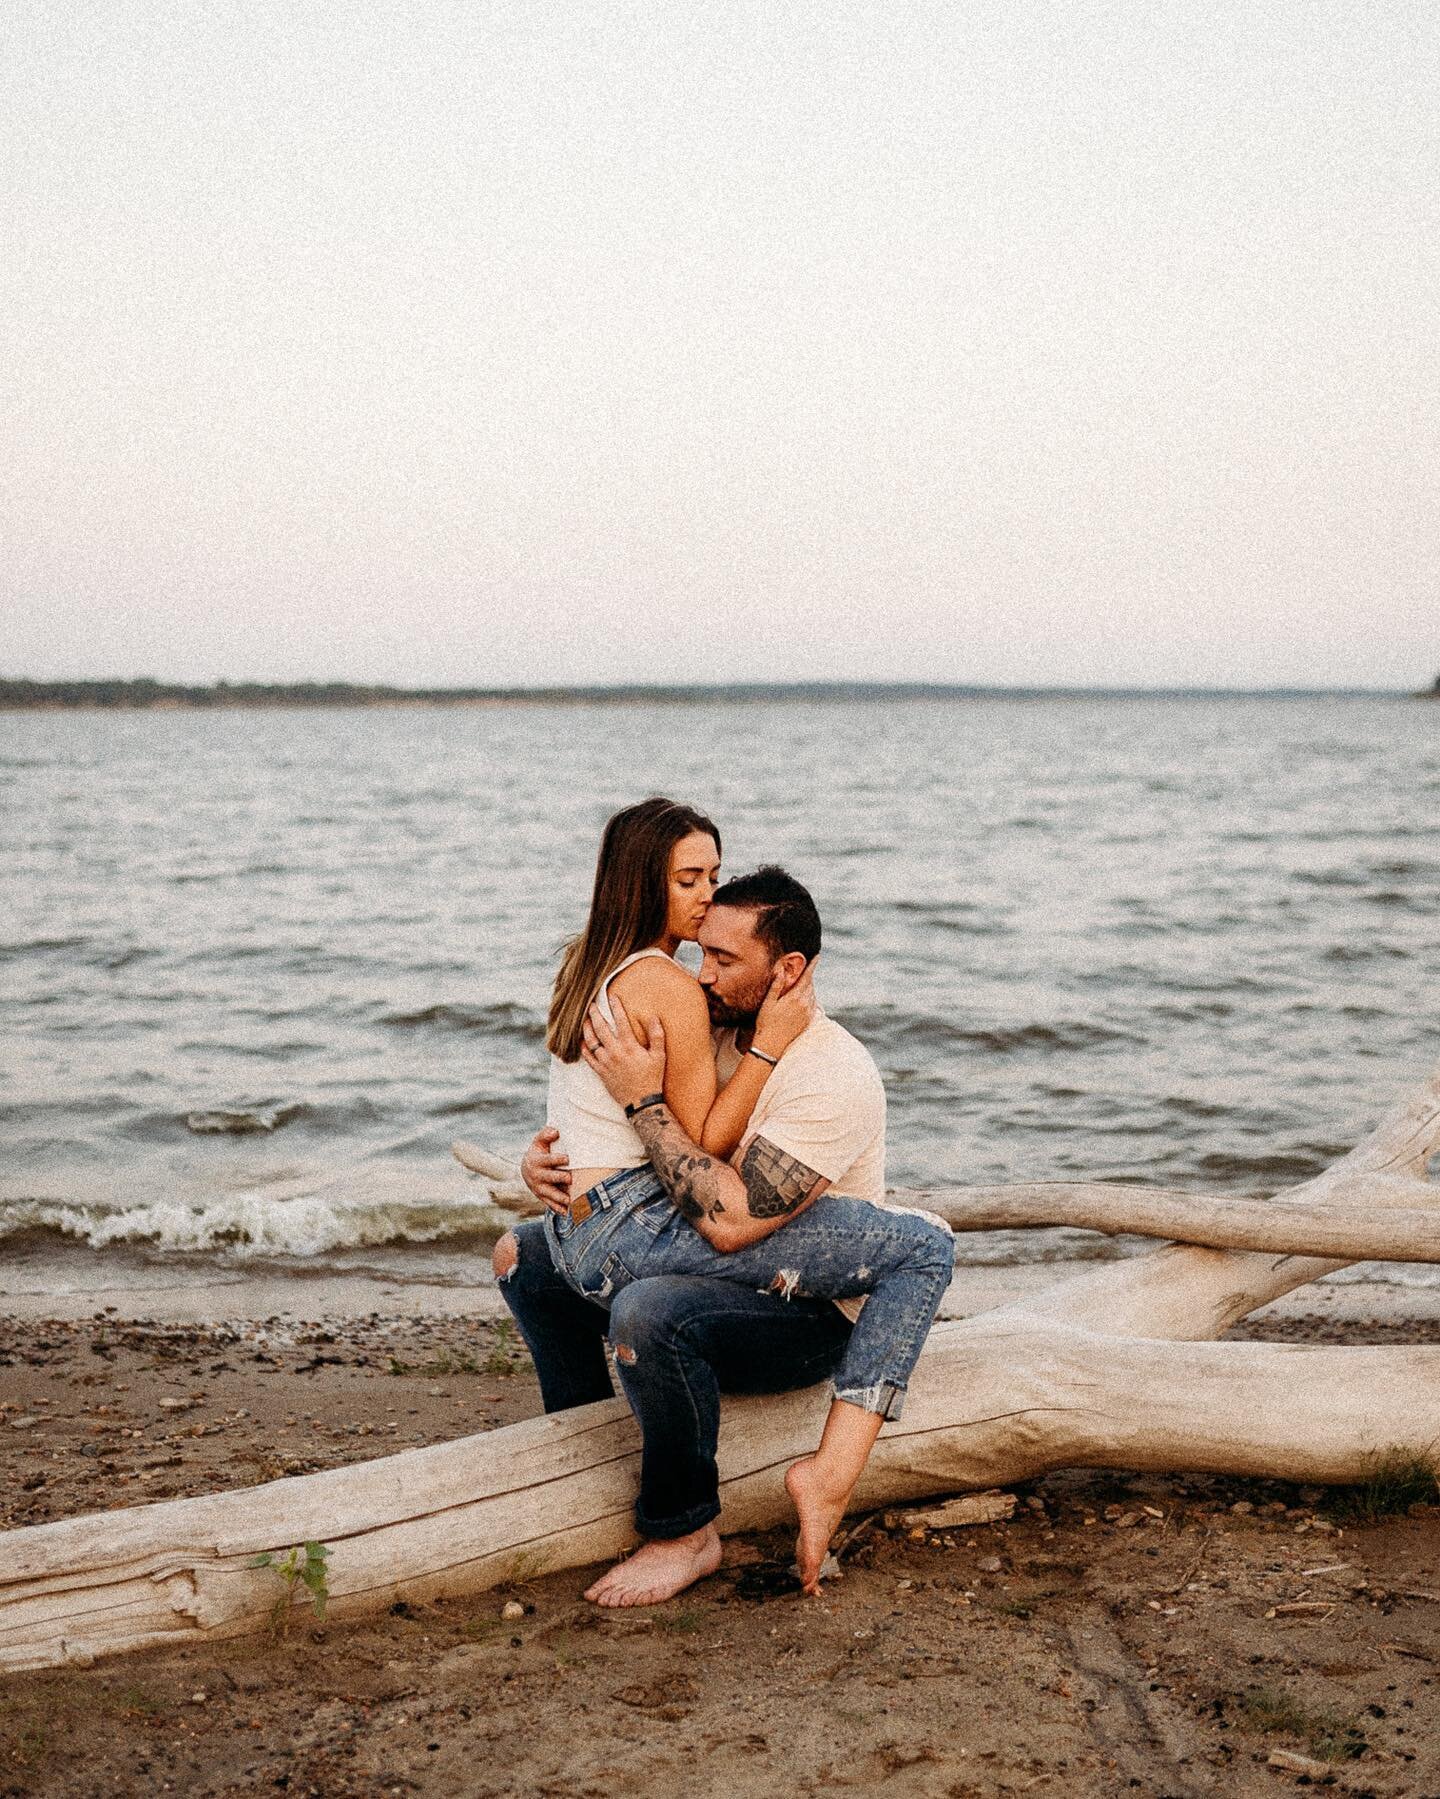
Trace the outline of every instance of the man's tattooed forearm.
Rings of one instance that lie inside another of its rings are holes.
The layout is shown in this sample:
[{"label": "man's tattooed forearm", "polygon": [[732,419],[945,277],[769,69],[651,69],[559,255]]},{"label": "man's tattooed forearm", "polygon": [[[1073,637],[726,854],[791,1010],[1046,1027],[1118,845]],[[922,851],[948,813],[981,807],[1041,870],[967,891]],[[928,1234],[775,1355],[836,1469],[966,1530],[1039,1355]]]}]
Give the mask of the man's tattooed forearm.
[{"label": "man's tattooed forearm", "polygon": [[[654,1104],[636,1113],[633,1122],[659,1179],[682,1216],[697,1225],[720,1217],[727,1211],[721,1195],[729,1182],[734,1212],[739,1207],[739,1194],[734,1190],[735,1172],[727,1163],[704,1153],[663,1104]],[[827,1183],[816,1171],[759,1136],[748,1147],[739,1170],[745,1193],[745,1209],[754,1220],[784,1219],[802,1209]]]},{"label": "man's tattooed forearm", "polygon": [[657,1175],[679,1212],[692,1223],[705,1218],[713,1219],[724,1213],[716,1162],[693,1143],[665,1105],[655,1105],[635,1114],[634,1125],[646,1148]]},{"label": "man's tattooed forearm", "polygon": [[823,1179],[815,1171],[761,1137],[755,1137],[742,1160],[740,1172],[746,1187],[749,1211],[752,1217],[759,1219],[787,1216],[807,1202]]}]

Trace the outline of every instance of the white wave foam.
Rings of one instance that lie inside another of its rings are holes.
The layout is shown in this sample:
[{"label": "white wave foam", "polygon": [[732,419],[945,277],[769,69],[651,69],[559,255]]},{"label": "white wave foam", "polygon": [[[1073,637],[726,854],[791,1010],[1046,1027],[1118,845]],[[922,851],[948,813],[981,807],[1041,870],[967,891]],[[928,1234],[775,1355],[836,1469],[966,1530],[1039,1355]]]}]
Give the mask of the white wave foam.
[{"label": "white wave foam", "polygon": [[478,1182],[457,1191],[447,1183],[443,1189],[413,1180],[381,1181],[372,1174],[317,1191],[277,1197],[274,1192],[252,1190],[195,1196],[173,1195],[142,1200],[90,1203],[45,1199],[13,1201],[4,1206],[4,1235],[39,1229],[55,1231],[101,1249],[113,1245],[147,1246],[172,1253],[216,1255],[235,1262],[280,1256],[308,1258],[343,1249],[402,1243],[425,1243],[475,1232],[493,1233],[501,1217]]},{"label": "white wave foam", "polygon": [[186,1123],[189,1130],[198,1135],[240,1135],[258,1133],[271,1133],[304,1114],[307,1108],[300,1103],[263,1108],[202,1111],[187,1113]]},{"label": "white wave foam", "polygon": [[[207,1257],[219,1265],[278,1259],[306,1259],[386,1246],[434,1243],[477,1235],[489,1240],[514,1219],[494,1205],[487,1184],[475,1178],[416,1177],[411,1173],[360,1169],[320,1184],[295,1181],[287,1187],[75,1201],[32,1198],[0,1199],[0,1239],[33,1230],[54,1231],[98,1249],[130,1246],[164,1254]],[[1149,1245],[1139,1238],[1115,1239],[1068,1229],[1041,1231],[1000,1230],[959,1235],[956,1257],[962,1268],[1104,1261],[1145,1253]],[[1440,1265],[1359,1263],[1325,1277],[1327,1282],[1432,1289],[1440,1284]]]}]

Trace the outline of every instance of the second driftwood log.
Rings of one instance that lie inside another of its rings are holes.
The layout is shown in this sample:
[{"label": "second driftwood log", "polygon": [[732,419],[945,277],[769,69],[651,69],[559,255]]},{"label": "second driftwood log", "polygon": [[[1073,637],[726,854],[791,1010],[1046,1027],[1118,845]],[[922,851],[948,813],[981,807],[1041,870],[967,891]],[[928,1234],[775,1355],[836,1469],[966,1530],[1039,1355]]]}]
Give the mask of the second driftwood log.
[{"label": "second driftwood log", "polygon": [[[1069,1181],[895,1191],[895,1202],[923,1208],[946,1220],[957,1232],[1058,1227],[1171,1240],[1195,1246],[1364,1260],[1440,1263],[1440,1234],[1431,1205],[1434,1189],[1429,1181],[1404,1174],[1369,1172],[1349,1176],[1346,1191],[1318,1199],[1288,1195],[1262,1200],[1125,1184]],[[451,1151],[463,1166],[487,1180],[495,1204],[517,1215],[532,1216],[542,1211],[507,1162],[472,1143],[457,1140]]]}]

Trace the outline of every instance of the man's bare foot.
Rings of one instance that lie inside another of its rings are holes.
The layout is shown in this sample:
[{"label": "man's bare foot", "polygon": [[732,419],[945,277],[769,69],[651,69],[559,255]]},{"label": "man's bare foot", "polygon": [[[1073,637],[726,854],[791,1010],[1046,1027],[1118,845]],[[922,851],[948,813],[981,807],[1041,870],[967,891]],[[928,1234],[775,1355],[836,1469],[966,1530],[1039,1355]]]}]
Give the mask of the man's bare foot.
[{"label": "man's bare foot", "polygon": [[785,1484],[796,1509],[799,1525],[797,1544],[797,1563],[803,1591],[808,1594],[818,1594],[820,1573],[831,1540],[843,1517],[850,1495],[849,1489],[837,1494],[829,1489],[816,1457],[810,1456],[792,1465],[785,1475]]},{"label": "man's bare foot", "polygon": [[649,1605],[665,1601],[697,1581],[715,1572],[720,1565],[722,1550],[718,1532],[713,1523],[678,1539],[653,1539],[645,1541],[634,1554],[614,1566],[585,1592],[584,1598],[603,1606]]}]

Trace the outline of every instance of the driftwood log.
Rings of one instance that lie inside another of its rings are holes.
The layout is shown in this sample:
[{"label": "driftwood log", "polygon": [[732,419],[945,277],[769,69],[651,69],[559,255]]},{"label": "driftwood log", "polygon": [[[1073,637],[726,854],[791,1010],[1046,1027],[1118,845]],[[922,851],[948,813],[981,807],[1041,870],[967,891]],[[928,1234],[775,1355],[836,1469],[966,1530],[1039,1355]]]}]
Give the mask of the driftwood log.
[{"label": "driftwood log", "polygon": [[[925,1197],[966,1229],[1042,1222],[1201,1239],[1104,1265],[1035,1296],[935,1329],[916,1372],[904,1418],[884,1428],[856,1500],[864,1506],[1000,1484],[1066,1465],[1225,1472],[1329,1482],[1362,1480],[1383,1451],[1431,1455],[1440,1443],[1440,1348],[1325,1347],[1212,1341],[1250,1311],[1361,1256],[1435,1261],[1440,1187],[1427,1178],[1440,1144],[1440,1072],[1329,1171],[1271,1201],[1212,1200],[1152,1190],[1064,1183]],[[238,1491],[158,1503],[12,1531],[0,1538],[0,1667],[21,1669],[264,1629],[279,1591],[276,1573],[251,1563],[312,1539],[327,1544],[331,1617],[355,1617],[403,1599],[422,1602],[615,1556],[630,1544],[639,1444],[632,1418],[617,1400],[420,1450]],[[781,1475],[816,1442],[828,1395],[819,1387],[776,1398],[727,1400],[720,1447],[725,1530],[773,1525],[789,1513]]]}]

